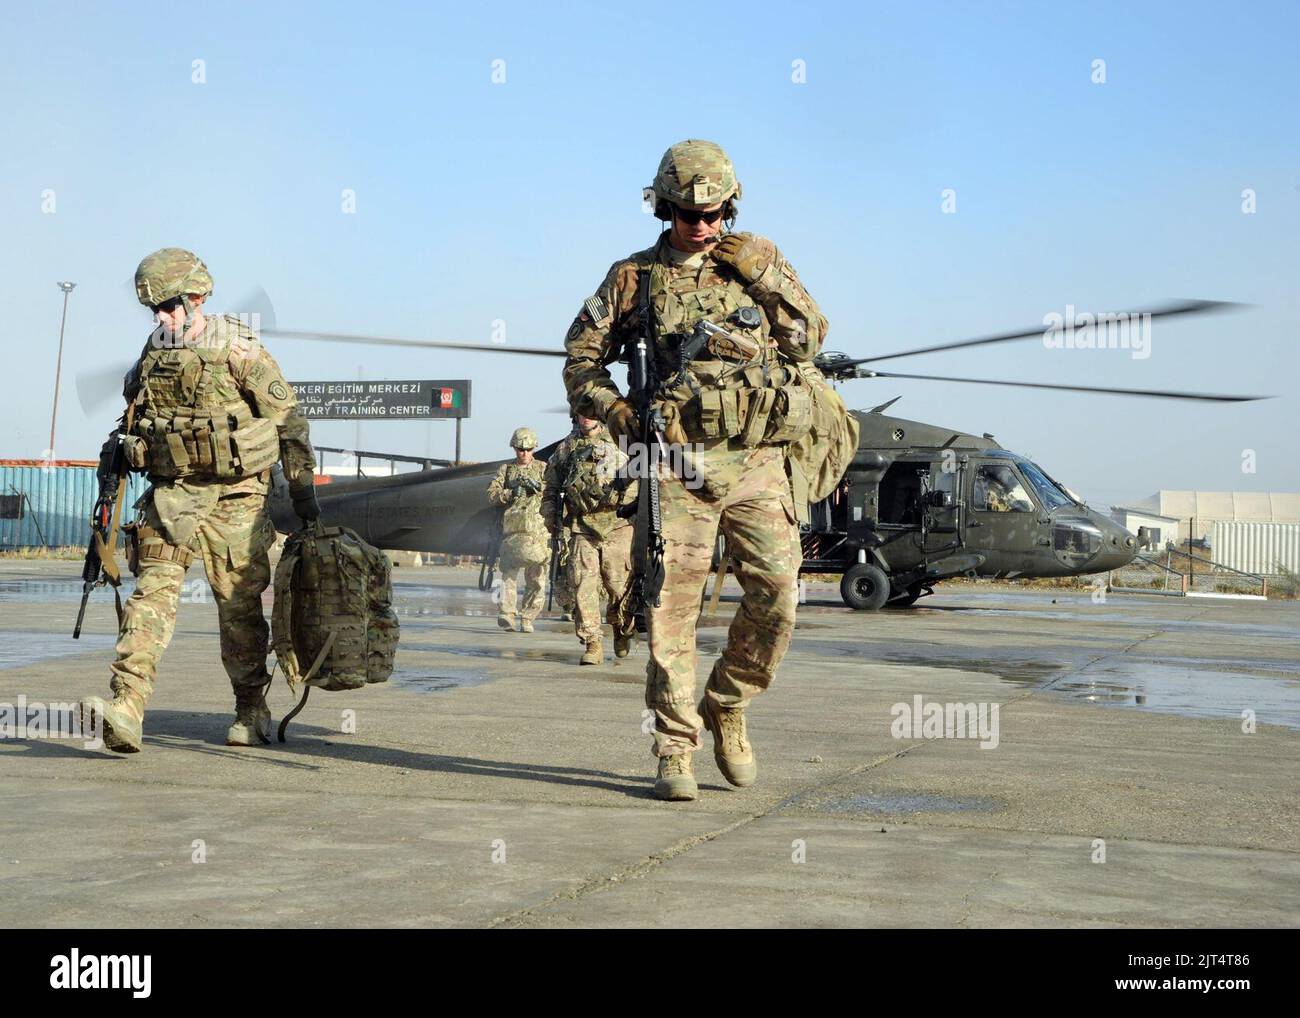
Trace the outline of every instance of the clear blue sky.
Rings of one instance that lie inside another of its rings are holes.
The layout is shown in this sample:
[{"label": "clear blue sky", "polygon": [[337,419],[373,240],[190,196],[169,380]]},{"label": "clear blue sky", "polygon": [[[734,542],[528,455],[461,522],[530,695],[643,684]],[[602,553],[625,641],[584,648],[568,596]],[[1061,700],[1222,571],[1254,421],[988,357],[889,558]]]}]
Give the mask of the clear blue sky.
[{"label": "clear blue sky", "polygon": [[[684,136],[711,137],[731,151],[746,191],[739,225],[776,240],[832,322],[828,347],[862,355],[1036,323],[1068,304],[1104,311],[1181,296],[1251,301],[1250,312],[1156,328],[1149,360],[1120,351],[1046,351],[1039,342],[885,363],[893,371],[1280,394],[1266,405],[1204,406],[918,382],[857,381],[844,388],[850,406],[867,407],[901,394],[895,413],[996,437],[1103,506],[1165,488],[1300,490],[1295,402],[1300,165],[1297,5],[1088,4],[814,5],[750,2],[690,7],[502,4],[169,5],[161,16],[129,4],[8,5],[0,34],[0,319],[8,378],[0,456],[40,456],[47,443],[60,299],[55,280],[74,279],[56,453],[84,457],[96,451],[114,411],[85,416],[71,378],[136,354],[150,323],[126,285],[140,256],[159,246],[190,246],[206,259],[218,282],[211,307],[233,306],[255,284],[271,293],[280,326],[484,342],[499,318],[513,344],[555,344],[612,261],[653,241],[658,225],[639,205],[663,149]],[[564,402],[557,360],[334,347],[282,340],[271,347],[290,379],[472,377],[475,389],[464,454],[495,459],[520,423],[557,437],[566,421],[542,411]],[[366,423],[364,447],[449,456],[451,424]],[[319,444],[353,445],[354,425],[315,425]],[[342,189],[356,190],[357,214],[340,212]],[[1257,214],[1241,213],[1242,189],[1256,190]],[[942,214],[942,189],[956,190],[957,214]],[[1241,473],[1242,450],[1255,450],[1258,473]],[[1106,84],[1091,82],[1093,60],[1106,60]],[[793,60],[806,61],[806,84],[791,82]],[[205,61],[206,84],[192,83],[193,60]],[[505,84],[492,83],[492,61],[505,60]],[[41,211],[44,191],[54,191],[56,212]]]}]

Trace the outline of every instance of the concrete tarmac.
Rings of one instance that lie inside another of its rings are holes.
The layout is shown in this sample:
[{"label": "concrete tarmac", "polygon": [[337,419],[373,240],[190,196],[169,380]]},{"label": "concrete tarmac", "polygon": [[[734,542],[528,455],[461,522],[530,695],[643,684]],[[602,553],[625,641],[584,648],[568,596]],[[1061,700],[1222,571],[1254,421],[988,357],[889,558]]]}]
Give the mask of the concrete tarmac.
[{"label": "concrete tarmac", "polygon": [[[233,700],[218,657],[216,608],[196,565],[145,722],[145,752],[126,757],[61,738],[0,738],[0,925],[7,927],[657,926],[1249,927],[1300,926],[1300,605],[1169,598],[969,587],[941,591],[910,609],[858,614],[843,607],[833,586],[811,586],[777,683],[749,709],[760,781],[734,790],[717,773],[708,735],[696,761],[702,796],[696,803],[662,804],[651,797],[654,769],[643,712],[644,646],[625,661],[581,668],[572,627],[544,614],[532,636],[498,630],[492,601],[463,569],[400,569],[394,572],[402,632],[394,680],[350,693],[315,692],[281,744],[247,750],[223,745]],[[0,561],[0,706],[105,695],[115,627],[111,593],[97,590],[81,642],[70,639],[80,588],[77,562]],[[729,584],[719,614],[700,627],[701,689],[737,601]],[[293,703],[279,674],[270,695],[277,722]],[[964,730],[961,704],[983,712],[984,727]],[[936,708],[953,714],[952,731],[922,722]]]}]

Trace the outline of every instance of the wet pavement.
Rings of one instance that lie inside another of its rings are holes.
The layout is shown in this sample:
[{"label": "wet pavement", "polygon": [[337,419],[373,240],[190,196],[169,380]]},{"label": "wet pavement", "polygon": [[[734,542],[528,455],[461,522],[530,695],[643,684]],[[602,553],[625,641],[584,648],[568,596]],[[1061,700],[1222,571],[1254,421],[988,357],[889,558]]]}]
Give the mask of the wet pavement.
[{"label": "wet pavement", "polygon": [[[111,591],[95,591],[81,641],[69,637],[81,591],[75,562],[1,561],[0,574],[0,861],[0,922],[10,925],[658,925],[1300,925],[1300,605],[1111,594],[1100,604],[1086,594],[965,586],[944,590],[909,609],[851,613],[829,585],[811,584],[779,681],[749,711],[761,778],[752,789],[731,789],[715,769],[708,735],[696,760],[700,802],[656,803],[643,697],[646,650],[583,669],[572,627],[544,614],[532,635],[499,631],[491,593],[476,590],[476,570],[402,568],[393,573],[402,638],[392,680],[356,691],[314,694],[283,744],[251,750],[223,746],[232,700],[218,657],[215,607],[201,582],[189,589],[145,722],[146,751],[126,758],[60,740],[14,738],[4,705],[104,694],[115,629]],[[729,584],[717,616],[699,620],[702,681],[724,642],[738,592]],[[131,916],[98,910],[106,894],[131,895]],[[269,695],[277,719],[294,701],[279,676]],[[345,903],[329,890],[350,879],[363,885]],[[211,852],[203,866],[192,862],[196,840]]]}]

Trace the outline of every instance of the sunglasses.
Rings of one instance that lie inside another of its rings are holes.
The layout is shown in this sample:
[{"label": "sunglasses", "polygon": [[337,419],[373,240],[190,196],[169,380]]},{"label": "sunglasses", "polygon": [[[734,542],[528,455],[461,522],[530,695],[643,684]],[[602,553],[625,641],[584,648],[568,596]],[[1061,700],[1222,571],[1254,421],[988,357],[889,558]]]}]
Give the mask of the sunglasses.
[{"label": "sunglasses", "polygon": [[718,222],[724,214],[724,208],[708,211],[696,211],[684,209],[673,205],[673,213],[675,217],[685,223],[693,225],[703,222],[711,225]]}]

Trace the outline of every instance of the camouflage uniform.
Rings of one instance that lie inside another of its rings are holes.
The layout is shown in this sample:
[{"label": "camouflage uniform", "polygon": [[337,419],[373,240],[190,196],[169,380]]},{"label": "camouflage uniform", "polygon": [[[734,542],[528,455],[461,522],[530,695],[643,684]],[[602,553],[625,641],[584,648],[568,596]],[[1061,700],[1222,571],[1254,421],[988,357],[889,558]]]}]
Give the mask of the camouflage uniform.
[{"label": "camouflage uniform", "polygon": [[[566,336],[565,382],[572,408],[579,413],[607,420],[623,400],[607,369],[626,339],[638,332],[638,280],[648,271],[656,328],[653,352],[661,406],[668,421],[677,421],[697,453],[695,465],[705,484],[695,489],[670,472],[660,472],[666,578],[659,608],[647,608],[650,650],[645,702],[656,714],[655,751],[662,758],[699,749],[702,720],[696,705],[696,621],[718,529],[722,530],[744,594],[721,655],[708,678],[706,697],[718,710],[736,711],[769,685],[793,633],[801,552],[794,503],[784,464],[784,447],[808,435],[806,389],[826,383],[812,364],[828,325],[789,263],[769,240],[749,234],[730,234],[733,260],[719,258],[723,244],[693,256],[670,249],[665,233],[653,247],[614,263],[594,296],[585,303]],[[683,378],[672,334],[688,332],[701,317],[735,331],[727,316],[744,306],[757,307],[762,323],[750,336],[762,348],[754,359],[713,340]],[[695,207],[718,202],[697,185]],[[684,146],[711,144],[689,142],[668,151],[659,175]]]},{"label": "camouflage uniform", "polygon": [[[574,594],[576,635],[584,645],[601,642],[601,593],[608,601],[606,620],[621,641],[635,632],[635,617],[627,610],[626,595],[631,579],[632,521],[617,514],[618,507],[635,503],[637,486],[621,482],[618,475],[627,458],[600,425],[589,435],[572,435],[561,442],[547,462],[541,514],[550,527],[562,527],[567,533],[569,584]],[[595,489],[598,505],[582,505],[565,491],[576,481]],[[577,478],[579,464],[583,464],[583,478]]]},{"label": "camouflage uniform", "polygon": [[[203,331],[179,344],[148,344],[126,382],[127,402],[139,398],[127,457],[147,471],[152,485],[139,504],[137,584],[126,604],[110,684],[116,699],[128,702],[140,717],[153,690],[159,661],[172,636],[185,572],[195,553],[201,556],[218,612],[222,661],[236,696],[237,721],[265,711],[264,695],[267,684],[268,627],[262,612],[262,595],[271,580],[268,552],[276,537],[266,505],[271,460],[280,459],[296,501],[313,485],[314,456],[305,419],[297,413],[294,392],[255,335],[234,316],[208,317]],[[268,421],[256,441],[272,443],[273,449],[242,447],[231,422]],[[245,476],[231,476],[246,466],[255,468]]]},{"label": "camouflage uniform", "polygon": [[[552,481],[551,465],[568,456],[581,434],[576,425],[569,434],[557,444],[546,464],[542,510],[543,519],[549,533],[561,525],[561,501],[551,489]],[[556,569],[553,596],[554,602],[565,614],[574,615],[576,594],[572,581],[569,549],[566,536],[562,537],[559,546],[561,561]]]},{"label": "camouflage uniform", "polygon": [[[499,560],[501,584],[498,620],[503,628],[513,628],[516,610],[521,623],[530,625],[541,611],[550,555],[549,538],[541,513],[541,505],[544,463],[534,460],[526,465],[511,463],[501,465],[486,491],[491,505],[503,507],[503,536]],[[521,569],[524,574],[525,586],[522,605],[518,606],[517,574]],[[535,485],[535,492],[528,489],[528,481]]]}]

